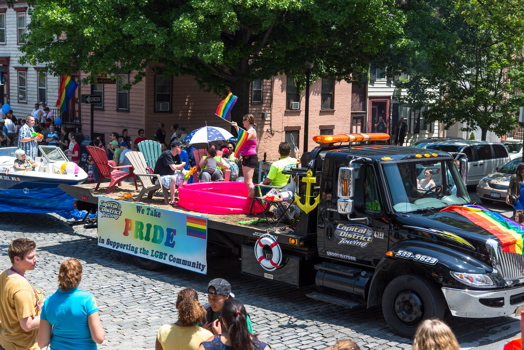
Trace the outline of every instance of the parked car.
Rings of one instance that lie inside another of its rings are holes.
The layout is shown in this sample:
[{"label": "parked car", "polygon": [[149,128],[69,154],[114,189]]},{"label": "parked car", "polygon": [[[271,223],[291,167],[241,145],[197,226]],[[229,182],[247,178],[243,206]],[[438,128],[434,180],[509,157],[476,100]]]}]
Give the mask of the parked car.
[{"label": "parked car", "polygon": [[521,158],[523,154],[522,153],[523,142],[521,141],[511,141],[505,140],[507,141],[503,141],[503,143],[508,151],[510,159],[512,160],[514,159]]},{"label": "parked car", "polygon": [[511,175],[515,174],[516,169],[522,161],[522,157],[513,160],[506,164],[497,171],[481,179],[476,188],[477,197],[484,203],[489,203],[494,201],[505,202],[506,193],[509,186],[509,182]]},{"label": "parked car", "polygon": [[482,178],[496,171],[500,167],[509,162],[509,155],[505,146],[501,143],[488,142],[484,141],[462,140],[447,140],[443,141],[438,141],[426,144],[422,148],[446,151],[453,155],[457,160],[464,153],[468,160],[468,172],[466,185],[471,186],[477,185]]},{"label": "parked car", "polygon": [[428,138],[427,138],[415,141],[412,145],[412,147],[421,148],[422,148],[429,143],[431,143],[449,140],[464,140],[464,138],[458,137],[430,137]]}]

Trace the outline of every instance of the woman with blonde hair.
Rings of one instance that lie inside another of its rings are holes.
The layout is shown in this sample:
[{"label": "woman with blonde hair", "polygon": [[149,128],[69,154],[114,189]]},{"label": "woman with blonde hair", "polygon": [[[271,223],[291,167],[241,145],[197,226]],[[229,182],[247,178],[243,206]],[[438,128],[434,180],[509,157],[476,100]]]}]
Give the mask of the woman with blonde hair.
[{"label": "woman with blonde hair", "polygon": [[[242,172],[245,184],[249,187],[249,197],[254,197],[254,190],[253,177],[255,168],[258,166],[257,145],[257,134],[254,126],[256,126],[254,116],[251,114],[247,114],[243,116],[243,125],[248,135],[247,140],[241,150],[241,156]],[[239,127],[236,122],[232,122],[231,125],[236,128],[237,134],[239,131]]]},{"label": "woman with blonde hair", "polygon": [[427,319],[422,322],[417,329],[414,339],[413,346],[413,350],[459,350],[459,344],[453,332],[443,321],[436,319]]},{"label": "woman with blonde hair", "polygon": [[200,322],[205,319],[206,313],[205,309],[198,300],[197,291],[191,288],[186,288],[178,293],[176,304],[176,308],[178,311],[178,319],[176,323],[163,325],[158,331],[155,348],[157,350],[197,350],[201,342],[213,336],[211,332],[197,325]]},{"label": "woman with blonde hair", "polygon": [[78,287],[82,277],[82,266],[78,260],[70,259],[63,262],[60,266],[58,278],[59,288],[55,293],[46,299],[40,315],[41,319],[37,338],[39,347],[43,348],[50,343],[50,349],[70,350],[97,350],[97,344],[102,344],[106,333],[102,327],[95,298],[91,293],[81,291]]}]

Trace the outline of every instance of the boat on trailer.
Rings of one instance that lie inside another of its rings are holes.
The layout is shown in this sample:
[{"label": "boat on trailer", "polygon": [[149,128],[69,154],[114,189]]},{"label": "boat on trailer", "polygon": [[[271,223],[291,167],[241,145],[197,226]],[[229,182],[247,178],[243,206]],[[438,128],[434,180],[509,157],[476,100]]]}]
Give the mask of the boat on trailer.
[{"label": "boat on trailer", "polygon": [[74,209],[74,199],[57,187],[61,184],[77,185],[83,183],[88,177],[87,173],[75,163],[71,162],[60,148],[55,146],[39,145],[39,156],[35,160],[39,165],[33,170],[16,170],[14,167],[16,147],[0,148],[0,212],[29,212],[38,213],[57,212]]}]

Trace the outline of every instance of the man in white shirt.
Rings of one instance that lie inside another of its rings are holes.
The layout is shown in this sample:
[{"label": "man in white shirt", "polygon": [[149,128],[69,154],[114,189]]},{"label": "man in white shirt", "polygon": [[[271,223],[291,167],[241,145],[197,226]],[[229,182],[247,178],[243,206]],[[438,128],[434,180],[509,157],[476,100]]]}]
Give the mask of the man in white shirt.
[{"label": "man in white shirt", "polygon": [[31,111],[31,115],[36,119],[34,120],[40,120],[40,116],[39,114],[40,110],[39,106],[41,106],[37,103],[34,108],[32,112]]},{"label": "man in white shirt", "polygon": [[10,146],[14,146],[17,144],[16,139],[16,127],[13,121],[12,120],[12,111],[10,111],[6,114],[5,125],[5,126],[7,130],[7,135],[11,141],[9,142],[11,142]]}]

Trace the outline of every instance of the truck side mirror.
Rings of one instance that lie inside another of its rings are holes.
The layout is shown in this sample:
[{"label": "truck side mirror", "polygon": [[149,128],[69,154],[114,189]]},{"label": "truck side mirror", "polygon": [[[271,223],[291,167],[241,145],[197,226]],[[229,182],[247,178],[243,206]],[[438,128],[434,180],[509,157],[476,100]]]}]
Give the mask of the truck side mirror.
[{"label": "truck side mirror", "polygon": [[340,167],[338,175],[338,192],[337,209],[338,213],[343,214],[349,214],[353,212],[354,204],[352,198],[354,195],[354,173],[355,169],[352,167]]},{"label": "truck side mirror", "polygon": [[351,199],[340,199],[340,197],[337,201],[337,210],[339,214],[350,214],[353,212],[354,204],[353,200]]},{"label": "truck side mirror", "polygon": [[354,167],[340,167],[338,175],[338,199],[351,199],[354,195]]}]

